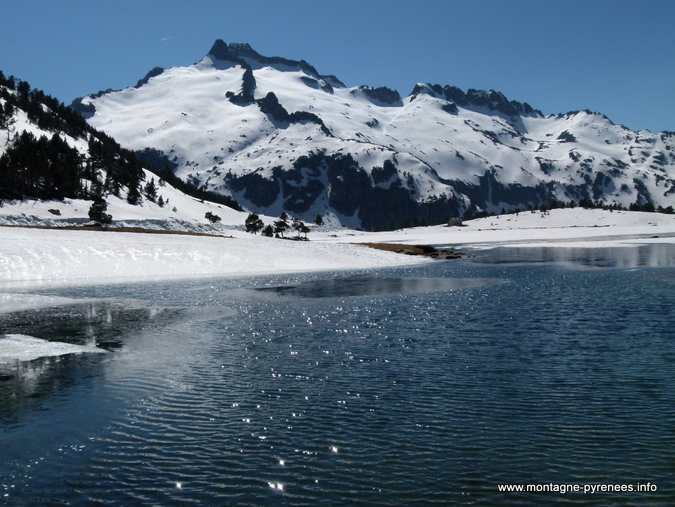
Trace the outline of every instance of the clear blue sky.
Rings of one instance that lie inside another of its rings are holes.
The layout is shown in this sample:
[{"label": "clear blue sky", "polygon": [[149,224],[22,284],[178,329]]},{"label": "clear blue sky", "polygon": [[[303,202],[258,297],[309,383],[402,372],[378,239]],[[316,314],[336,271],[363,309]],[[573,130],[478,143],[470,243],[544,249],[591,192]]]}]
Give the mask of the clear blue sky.
[{"label": "clear blue sky", "polygon": [[0,0],[0,69],[69,104],[73,98],[106,89],[132,86],[152,68],[189,65],[203,58],[217,37],[230,42],[247,42],[261,54],[307,61],[324,74],[334,74],[347,85],[388,86],[407,96],[417,82],[502,91],[509,99],[526,102],[547,114],[588,109],[606,114],[611,120],[632,129],[675,130],[675,0],[219,0]]}]

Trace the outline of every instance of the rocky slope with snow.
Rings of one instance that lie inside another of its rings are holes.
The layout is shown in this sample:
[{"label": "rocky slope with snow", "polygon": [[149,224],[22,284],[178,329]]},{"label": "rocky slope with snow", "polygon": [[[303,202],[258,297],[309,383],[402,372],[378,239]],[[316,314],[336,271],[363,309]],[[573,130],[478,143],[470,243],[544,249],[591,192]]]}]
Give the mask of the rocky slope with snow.
[{"label": "rocky slope with snow", "polygon": [[232,196],[247,209],[277,217],[283,211],[310,221],[317,214],[335,215],[342,224],[355,228],[396,228],[407,223],[439,223],[449,218],[483,211],[496,213],[558,201],[587,200],[623,206],[651,204],[666,207],[675,204],[675,133],[635,132],[614,123],[601,114],[583,111],[549,116],[494,91],[461,90],[456,87],[418,84],[406,98],[387,88],[347,87],[335,77],[321,74],[307,62],[261,56],[247,44],[227,44],[219,39],[204,58],[190,67],[154,69],[134,87],[87,96],[73,103],[87,117],[90,124],[114,137],[124,147],[140,151],[149,147],[163,152],[179,176],[209,190]]}]

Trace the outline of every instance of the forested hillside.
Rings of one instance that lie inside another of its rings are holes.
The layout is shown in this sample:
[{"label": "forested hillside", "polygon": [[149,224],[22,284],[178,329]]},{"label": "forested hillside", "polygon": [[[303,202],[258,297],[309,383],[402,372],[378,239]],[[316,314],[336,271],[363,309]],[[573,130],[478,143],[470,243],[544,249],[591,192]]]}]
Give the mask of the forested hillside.
[{"label": "forested hillside", "polygon": [[28,83],[0,73],[0,198],[11,199],[52,199],[75,198],[91,199],[110,194],[119,195],[123,192],[128,202],[135,205],[141,198],[144,175],[140,163],[131,151],[123,149],[112,138],[88,125],[81,116],[52,97],[37,89],[32,89]]},{"label": "forested hillside", "polygon": [[5,76],[0,70],[0,199],[27,199],[60,200],[65,198],[93,200],[99,203],[112,194],[122,198],[132,205],[140,204],[144,198],[154,201],[158,198],[154,178],[147,182],[143,168],[150,170],[163,180],[187,194],[197,198],[217,202],[241,211],[240,206],[230,197],[210,193],[182,181],[170,171],[168,159],[154,156],[151,150],[136,152],[122,148],[114,139],[90,126],[80,114],[38,89],[33,89],[28,82]]}]

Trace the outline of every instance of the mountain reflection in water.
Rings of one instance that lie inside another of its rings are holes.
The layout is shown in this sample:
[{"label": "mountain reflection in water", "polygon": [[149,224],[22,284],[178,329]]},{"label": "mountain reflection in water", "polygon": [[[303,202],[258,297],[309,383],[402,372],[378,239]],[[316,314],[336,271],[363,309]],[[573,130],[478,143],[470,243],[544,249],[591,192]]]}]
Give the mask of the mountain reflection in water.
[{"label": "mountain reflection in water", "polygon": [[490,250],[487,256],[477,256],[474,261],[483,264],[518,264],[551,263],[565,264],[575,268],[604,268],[625,269],[649,267],[656,268],[675,267],[675,244],[664,243],[656,244],[602,247],[566,247],[553,245],[549,246],[518,246],[498,247]]},{"label": "mountain reflection in water", "polygon": [[384,294],[407,294],[454,290],[484,286],[502,282],[498,280],[479,278],[425,278],[385,277],[369,275],[358,275],[320,280],[305,281],[297,284],[254,288],[255,291],[293,297],[314,298],[348,297]]}]

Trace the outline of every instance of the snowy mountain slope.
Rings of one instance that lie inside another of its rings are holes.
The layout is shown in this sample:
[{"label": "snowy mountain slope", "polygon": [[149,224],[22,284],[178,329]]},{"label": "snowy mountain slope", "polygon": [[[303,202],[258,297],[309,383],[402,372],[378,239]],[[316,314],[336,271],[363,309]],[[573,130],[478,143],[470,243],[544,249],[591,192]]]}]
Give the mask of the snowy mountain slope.
[{"label": "snowy mountain slope", "polygon": [[[89,126],[78,114],[37,90],[31,90],[28,83],[6,77],[0,71],[0,225],[70,226],[90,223],[89,211],[94,199],[101,198],[107,203],[106,213],[111,215],[115,226],[141,226],[145,228],[167,229],[198,232],[215,232],[235,226],[242,228],[247,214],[227,206],[187,195],[140,165],[132,153],[124,150],[113,140]],[[217,215],[221,220],[214,224],[205,217],[206,213]],[[146,188],[151,182],[156,192],[153,197],[148,197]],[[130,202],[132,181],[139,196]],[[265,217],[268,224],[274,220],[270,217]]]},{"label": "snowy mountain slope", "polygon": [[322,76],[309,63],[261,56],[246,44],[226,44],[219,40],[202,60],[192,66],[153,71],[134,88],[88,96],[75,102],[73,107],[85,113],[91,125],[109,134],[126,148],[140,150],[149,147],[163,151],[176,166],[177,175],[201,187],[233,197],[250,210],[276,216],[283,210],[309,221],[317,214],[335,215],[345,226],[368,228],[396,228],[405,223],[436,223],[478,211],[497,212],[560,201],[587,200],[626,207],[633,205],[675,206],[675,133],[634,132],[613,123],[602,115],[585,111],[546,116],[526,104],[510,101],[499,92],[461,89],[419,83],[407,98],[387,88],[346,87],[334,76]]}]

